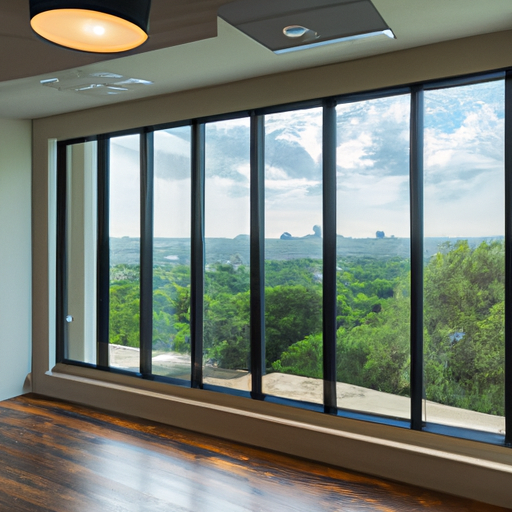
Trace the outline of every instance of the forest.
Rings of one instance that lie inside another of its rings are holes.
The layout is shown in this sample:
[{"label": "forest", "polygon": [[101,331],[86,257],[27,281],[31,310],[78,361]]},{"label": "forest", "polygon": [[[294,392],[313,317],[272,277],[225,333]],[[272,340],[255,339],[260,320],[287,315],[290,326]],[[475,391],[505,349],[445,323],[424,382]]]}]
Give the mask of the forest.
[{"label": "forest", "polygon": [[[474,248],[465,240],[443,243],[436,253],[426,261],[424,285],[424,380],[426,398],[439,403],[496,415],[504,415],[504,241],[483,241]],[[410,339],[410,263],[407,258],[349,256],[337,258],[337,381],[409,397]],[[265,326],[266,370],[316,378],[322,378],[322,261],[310,258],[270,260],[265,263]],[[204,360],[225,369],[249,369],[249,335],[250,315],[249,269],[235,257],[228,263],[209,264],[205,271],[204,318]],[[186,353],[190,351],[190,271],[189,266],[174,262],[154,267],[153,350]],[[110,343],[139,347],[139,266],[130,264],[116,264],[111,269],[110,302]]]}]

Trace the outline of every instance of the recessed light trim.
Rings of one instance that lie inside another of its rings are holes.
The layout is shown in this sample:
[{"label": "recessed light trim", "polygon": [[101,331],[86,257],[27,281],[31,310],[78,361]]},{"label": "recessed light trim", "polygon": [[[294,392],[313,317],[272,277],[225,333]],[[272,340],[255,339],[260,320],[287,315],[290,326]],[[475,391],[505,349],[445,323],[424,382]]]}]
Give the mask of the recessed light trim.
[{"label": "recessed light trim", "polygon": [[274,51],[275,54],[282,54],[294,52],[296,51],[314,48],[342,42],[346,42],[354,40],[364,39],[374,37],[381,35],[385,35],[389,38],[395,39],[395,37],[392,31],[388,29],[387,30],[344,37],[336,39],[326,40],[322,41],[318,41],[293,47],[286,48]]},{"label": "recessed light trim", "polygon": [[305,27],[298,25],[290,25],[283,28],[283,34],[287,37],[295,39],[295,38],[299,38],[305,35],[305,34],[310,30]]}]

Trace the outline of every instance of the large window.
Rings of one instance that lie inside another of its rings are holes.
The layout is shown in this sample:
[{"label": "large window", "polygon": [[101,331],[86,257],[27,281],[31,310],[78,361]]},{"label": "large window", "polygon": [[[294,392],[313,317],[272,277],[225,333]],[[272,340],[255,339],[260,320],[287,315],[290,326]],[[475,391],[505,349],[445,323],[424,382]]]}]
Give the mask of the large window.
[{"label": "large window", "polygon": [[512,376],[505,360],[511,319],[505,316],[512,278],[506,271],[508,213],[505,197],[512,192],[512,179],[505,170],[506,154],[512,144],[505,141],[505,80],[500,76],[475,79],[339,98],[190,121],[179,125],[98,136],[97,140],[61,142],[59,163],[58,362],[83,365],[181,385],[214,390],[340,415],[503,443],[512,437],[504,428],[512,413],[506,406]]},{"label": "large window", "polygon": [[409,139],[410,95],[392,97],[342,104],[337,107],[337,288],[337,371],[338,405],[345,408],[405,418],[410,418],[410,306]]},{"label": "large window", "polygon": [[433,422],[504,433],[504,383],[505,349],[504,318],[505,278],[504,241],[504,82],[499,81],[425,92],[425,171],[424,175],[425,227],[425,420]]},{"label": "large window", "polygon": [[97,142],[86,142],[68,146],[65,153],[66,165],[66,172],[61,175],[65,182],[66,210],[65,222],[67,230],[67,244],[65,248],[65,257],[68,265],[63,269],[67,286],[62,298],[64,323],[61,327],[66,341],[65,355],[68,359],[95,364],[97,359],[96,340],[96,274],[97,260],[96,236],[97,228],[96,220],[97,202],[96,198],[97,178]]},{"label": "large window", "polygon": [[154,189],[153,212],[154,217],[153,240],[153,302],[152,373],[156,375],[190,380],[191,349],[190,344],[190,233],[191,220],[190,131],[189,126],[157,131],[154,135]]},{"label": "large window", "polygon": [[109,201],[110,266],[109,362],[111,366],[135,372],[139,372],[140,321],[140,191],[139,148],[140,144],[138,134],[129,136],[115,137],[110,140],[109,179],[110,188]]},{"label": "large window", "polygon": [[251,392],[250,365],[250,246],[249,242],[250,224],[250,152],[249,136],[250,122],[248,118],[208,123],[205,132],[205,264],[203,378],[205,383]]},{"label": "large window", "polygon": [[265,328],[266,374],[263,379],[263,392],[267,394],[322,404],[323,400],[322,329],[322,109],[316,108],[269,115],[265,117]]}]

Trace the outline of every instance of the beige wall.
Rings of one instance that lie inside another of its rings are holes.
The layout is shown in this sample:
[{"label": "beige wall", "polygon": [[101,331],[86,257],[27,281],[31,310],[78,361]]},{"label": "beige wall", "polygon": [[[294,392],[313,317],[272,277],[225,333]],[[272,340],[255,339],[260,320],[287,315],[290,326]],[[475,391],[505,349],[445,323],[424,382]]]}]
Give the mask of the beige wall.
[{"label": "beige wall", "polygon": [[23,393],[25,380],[30,370],[31,338],[31,149],[31,121],[0,120],[0,401]]},{"label": "beige wall", "polygon": [[227,112],[340,94],[504,68],[512,65],[512,52],[502,50],[512,48],[512,31],[443,43],[346,63],[264,77],[200,90],[188,91],[165,96],[34,121],[34,167],[33,171],[34,245],[33,375],[35,392],[155,420],[361,471],[506,506],[510,505],[510,490],[507,484],[512,478],[512,449],[326,416],[281,406],[255,402],[221,394],[145,382],[122,376],[114,376],[88,369],[59,366],[52,369],[53,339],[49,312],[51,308],[51,281],[48,271],[54,248],[47,243],[53,236],[53,220],[49,223],[48,197],[55,193],[50,184],[55,167],[49,163],[48,144],[50,139],[64,139]]}]

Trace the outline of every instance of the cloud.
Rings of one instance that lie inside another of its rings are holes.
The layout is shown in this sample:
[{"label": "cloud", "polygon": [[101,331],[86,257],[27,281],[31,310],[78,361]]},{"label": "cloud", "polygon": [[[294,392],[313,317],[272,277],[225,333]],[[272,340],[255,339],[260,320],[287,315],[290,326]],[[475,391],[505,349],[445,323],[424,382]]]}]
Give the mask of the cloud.
[{"label": "cloud", "polygon": [[504,104],[503,83],[499,81],[471,86],[428,92],[425,96],[426,114],[425,147],[425,236],[495,236],[504,234],[504,123],[503,114]]},{"label": "cloud", "polygon": [[[504,202],[503,193],[504,167],[504,90],[503,81],[425,92],[425,176],[424,180],[425,232],[427,236],[495,236],[503,233]],[[337,106],[337,211],[338,233],[347,236],[374,237],[377,229],[396,236],[409,236],[409,130],[410,96],[402,95]],[[322,110],[315,108],[265,116],[265,219],[266,237],[279,237],[285,230],[299,237],[311,233],[313,225],[322,223]],[[248,118],[206,124],[206,214],[207,236],[234,237],[241,233],[248,233],[250,169],[250,131]],[[158,198],[158,231],[164,236],[187,236],[190,194],[190,126],[155,132],[155,194]],[[137,135],[112,139],[113,176],[116,192],[112,201],[116,236],[138,236],[138,179],[139,146]]]},{"label": "cloud", "polygon": [[353,170],[371,175],[407,175],[409,171],[409,130],[410,100],[409,96],[397,96],[341,105],[337,106],[337,127],[338,131],[337,154],[337,162],[340,167]]},{"label": "cloud", "polygon": [[110,225],[110,236],[117,237],[127,236],[140,237],[140,181],[139,158],[139,140],[138,136],[112,138],[110,154],[110,203],[109,207]]}]

